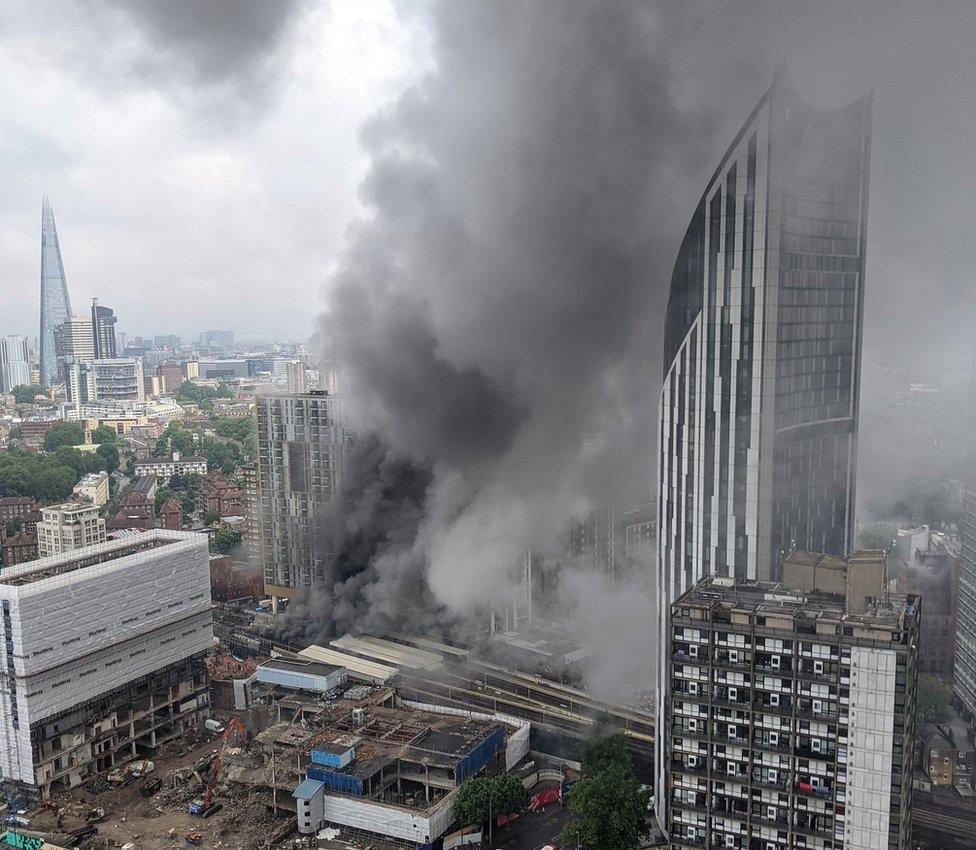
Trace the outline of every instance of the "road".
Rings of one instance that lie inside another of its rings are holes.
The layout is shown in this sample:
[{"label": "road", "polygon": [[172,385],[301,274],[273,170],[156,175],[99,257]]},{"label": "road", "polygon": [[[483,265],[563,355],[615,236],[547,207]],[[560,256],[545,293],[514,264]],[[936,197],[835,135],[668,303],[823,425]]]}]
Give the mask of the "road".
[{"label": "road", "polygon": [[490,845],[486,842],[484,846],[493,850],[538,850],[548,844],[558,844],[561,831],[571,814],[560,802],[546,807],[545,812],[523,814],[514,822],[496,831],[493,840]]}]

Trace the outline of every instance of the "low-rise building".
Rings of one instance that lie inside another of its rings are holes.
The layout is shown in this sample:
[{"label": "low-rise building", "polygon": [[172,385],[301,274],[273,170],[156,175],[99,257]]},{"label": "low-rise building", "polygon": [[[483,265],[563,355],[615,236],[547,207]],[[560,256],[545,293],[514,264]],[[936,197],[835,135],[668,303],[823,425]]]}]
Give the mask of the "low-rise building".
[{"label": "low-rise building", "polygon": [[73,489],[73,494],[81,501],[86,501],[97,507],[105,505],[109,498],[109,475],[105,472],[86,473]]},{"label": "low-rise building", "polygon": [[21,532],[5,538],[0,538],[0,564],[5,569],[21,563],[36,560],[38,556],[38,547],[36,535]]},{"label": "low-rise building", "polygon": [[135,474],[140,476],[147,475],[153,475],[168,478],[178,475],[182,476],[190,474],[207,475],[207,462],[205,458],[197,456],[181,456],[180,452],[175,452],[169,457],[154,457],[138,461],[134,464]]},{"label": "low-rise building", "polygon": [[958,717],[954,717],[947,723],[925,726],[920,731],[921,766],[932,785],[953,787],[966,796],[973,795],[976,766],[976,750],[972,728]]},{"label": "low-rise building", "polygon": [[13,520],[22,520],[36,511],[36,499],[26,496],[13,496],[0,498],[0,526],[4,526],[9,522]]},{"label": "low-rise building", "polygon": [[106,541],[106,527],[105,520],[99,517],[98,509],[95,505],[76,503],[67,503],[41,509],[42,519],[37,525],[38,554],[42,558],[71,552]]}]

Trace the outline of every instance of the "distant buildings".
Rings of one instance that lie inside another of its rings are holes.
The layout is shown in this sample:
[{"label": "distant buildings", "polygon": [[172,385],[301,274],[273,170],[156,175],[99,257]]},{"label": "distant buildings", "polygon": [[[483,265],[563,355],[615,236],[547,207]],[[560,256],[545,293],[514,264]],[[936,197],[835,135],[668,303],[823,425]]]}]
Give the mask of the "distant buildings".
[{"label": "distant buildings", "polygon": [[128,402],[140,404],[146,401],[142,362],[139,358],[116,358],[85,362],[74,362],[67,367],[66,382],[68,399],[73,405],[76,411],[80,412],[83,406],[93,403],[123,403]]},{"label": "distant buildings", "polygon": [[572,522],[567,538],[567,554],[574,564],[612,577],[638,565],[648,567],[652,551],[656,527],[656,511],[653,503],[640,503],[631,505],[605,506],[592,510],[585,518]]},{"label": "distant buildings", "polygon": [[80,503],[67,503],[41,509],[42,519],[37,524],[38,554],[40,558],[72,552],[106,541],[106,527],[105,520],[99,517],[99,510],[95,505]]},{"label": "distant buildings", "polygon": [[84,316],[71,316],[55,327],[55,349],[59,364],[59,379],[63,380],[66,369],[73,364],[87,364],[95,359],[95,341],[91,318]]},{"label": "distant buildings", "polygon": [[28,343],[25,337],[10,335],[0,339],[0,391],[9,392],[15,386],[31,384]]},{"label": "distant buildings", "polygon": [[[665,325],[664,378],[659,404],[658,487],[658,596],[662,629],[672,602],[705,575],[766,579],[779,577],[784,556],[797,549],[843,556],[852,544],[871,117],[870,96],[835,110],[819,110],[802,101],[784,73],[779,73],[725,154],[703,194],[680,247],[671,280]],[[663,784],[663,764],[658,766],[658,785]]]},{"label": "distant buildings", "polygon": [[901,566],[897,584],[900,593],[920,595],[924,603],[925,613],[921,625],[920,648],[920,670],[948,680],[952,680],[955,651],[957,604],[961,555],[957,542],[942,532],[934,532],[926,525],[908,536],[909,550],[907,559]]},{"label": "distant buildings", "polygon": [[73,493],[79,500],[90,503],[99,508],[106,504],[109,498],[109,475],[105,472],[93,472],[83,476],[73,489]]},{"label": "distant buildings", "polygon": [[256,470],[261,559],[265,569],[266,592],[275,599],[292,597],[299,586],[309,584],[323,577],[327,561],[332,553],[332,534],[328,529],[329,509],[341,486],[346,454],[353,438],[343,424],[341,398],[320,391],[302,395],[262,396],[256,402],[257,428],[257,449]]},{"label": "distant buildings", "polygon": [[847,611],[842,597],[795,591],[782,584],[711,576],[680,596],[671,606],[667,642],[665,724],[658,727],[657,745],[663,750],[667,771],[657,799],[667,798],[667,828],[674,850],[698,850],[702,847],[790,850],[794,848],[856,848],[860,850],[909,849],[920,603],[913,597],[885,597],[883,585],[877,586],[860,614]]},{"label": "distant buildings", "polygon": [[183,456],[178,452],[173,452],[170,457],[154,457],[135,462],[134,467],[136,476],[154,475],[169,478],[175,475],[185,475],[192,474],[207,475],[207,462],[205,458],[197,456]]},{"label": "distant buildings", "polygon": [[98,299],[92,299],[91,318],[94,346],[94,359],[115,359],[118,353],[116,342],[115,325],[117,321],[113,310],[98,304]]},{"label": "distant buildings", "polygon": [[40,378],[45,387],[58,383],[59,375],[55,345],[55,328],[71,316],[70,302],[53,211],[46,197],[42,201],[41,253],[40,344]]},{"label": "distant buildings", "polygon": [[213,642],[207,545],[202,535],[154,530],[134,539],[110,543],[17,566],[0,575],[4,676],[0,689],[0,723],[5,744],[0,750],[0,770],[5,779],[25,784],[43,798],[78,785],[95,775],[138,757],[151,756],[158,745],[183,736],[210,714],[205,660]]},{"label": "distant buildings", "polygon": [[218,330],[202,331],[199,336],[199,344],[201,348],[211,349],[209,348],[224,350],[233,346],[234,342],[234,334],[230,331]]},{"label": "distant buildings", "polygon": [[289,394],[303,394],[307,392],[308,388],[306,378],[305,365],[300,361],[296,360],[288,362],[286,367],[287,383],[287,389]]},{"label": "distant buildings", "polygon": [[157,367],[157,376],[161,379],[162,385],[161,389],[163,393],[172,395],[178,392],[187,377],[184,364],[162,364]]}]

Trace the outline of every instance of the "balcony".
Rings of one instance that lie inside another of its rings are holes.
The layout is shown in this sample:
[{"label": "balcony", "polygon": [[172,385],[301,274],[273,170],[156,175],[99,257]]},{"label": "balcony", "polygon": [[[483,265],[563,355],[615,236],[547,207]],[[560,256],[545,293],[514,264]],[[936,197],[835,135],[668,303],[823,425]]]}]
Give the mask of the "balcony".
[{"label": "balcony", "polygon": [[807,796],[822,799],[828,799],[832,793],[832,788],[829,786],[814,786],[807,782],[795,782],[794,789],[797,793]]}]

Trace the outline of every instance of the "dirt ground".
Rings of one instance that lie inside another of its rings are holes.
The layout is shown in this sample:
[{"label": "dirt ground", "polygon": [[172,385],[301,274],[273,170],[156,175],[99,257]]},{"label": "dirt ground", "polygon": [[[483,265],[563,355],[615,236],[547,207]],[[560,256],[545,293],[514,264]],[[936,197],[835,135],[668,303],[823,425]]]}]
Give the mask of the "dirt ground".
[{"label": "dirt ground", "polygon": [[[220,740],[211,737],[185,751],[162,755],[155,759],[156,768],[151,775],[162,780],[162,788],[152,797],[142,797],[139,792],[140,779],[123,786],[100,790],[106,783],[100,780],[91,783],[93,791],[83,786],[53,798],[52,808],[31,813],[31,831],[64,832],[85,826],[84,812],[97,807],[105,809],[106,820],[96,824],[99,833],[91,839],[91,846],[96,849],[122,846],[131,842],[140,850],[182,850],[186,845],[186,834],[193,832],[202,833],[201,847],[231,850],[250,850],[264,846],[267,836],[285,822],[285,818],[273,819],[267,806],[238,788],[229,789],[218,781],[214,800],[222,804],[222,809],[207,819],[190,815],[186,808],[186,800],[203,796],[203,788],[193,780],[174,791],[172,775],[174,770],[192,765],[216,752]],[[59,828],[58,808],[77,803],[76,811],[65,811]],[[209,776],[209,769],[200,771],[205,781]]]}]

